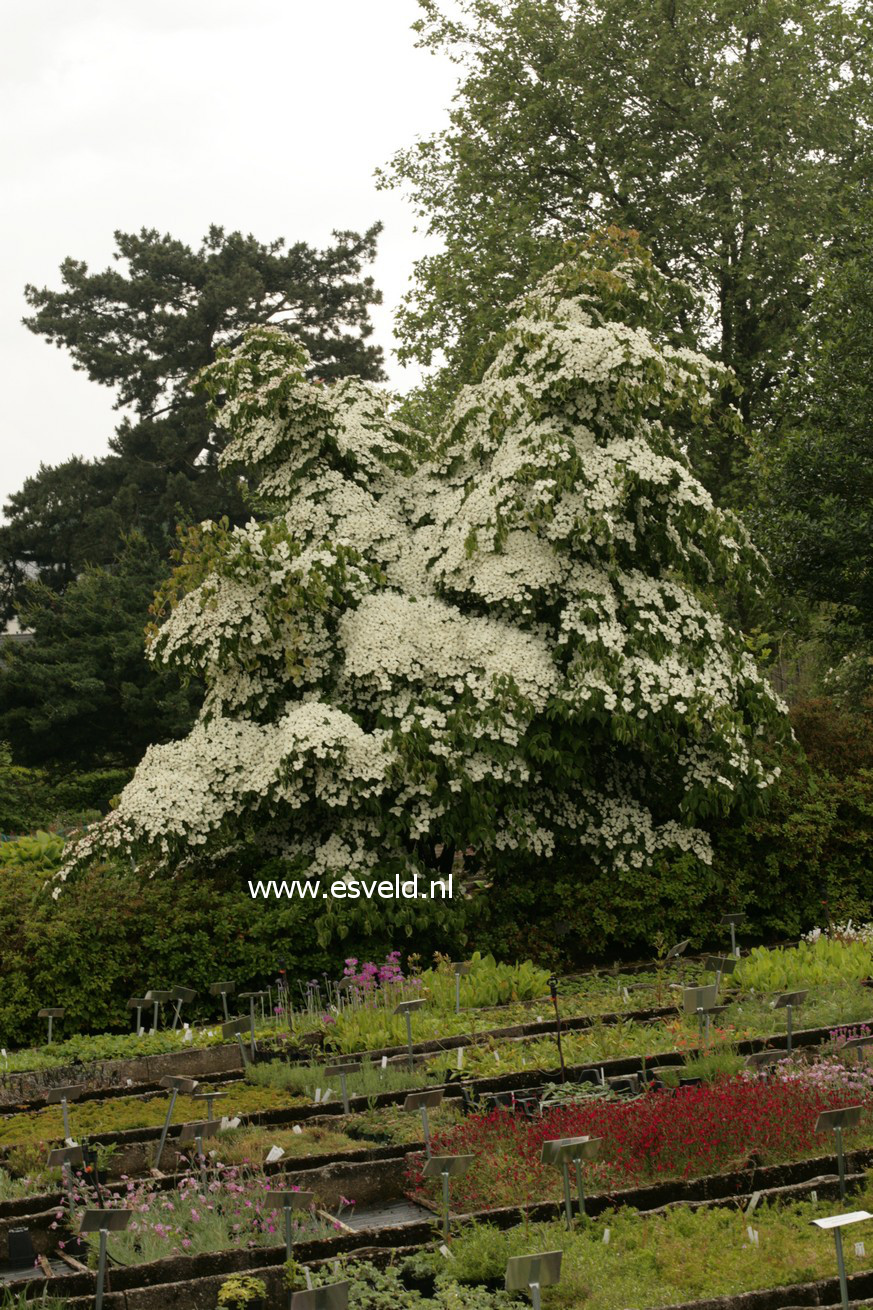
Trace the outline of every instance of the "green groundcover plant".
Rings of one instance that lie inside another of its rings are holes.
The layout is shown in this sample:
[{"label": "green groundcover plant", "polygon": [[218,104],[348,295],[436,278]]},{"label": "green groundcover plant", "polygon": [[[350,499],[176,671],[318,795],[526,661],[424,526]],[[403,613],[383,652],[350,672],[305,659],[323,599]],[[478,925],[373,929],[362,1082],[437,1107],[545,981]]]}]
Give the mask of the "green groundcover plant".
[{"label": "green groundcover plant", "polygon": [[[812,1226],[810,1220],[835,1212],[839,1204],[805,1201],[798,1204],[762,1206],[747,1218],[740,1205],[692,1210],[677,1206],[658,1216],[645,1217],[629,1209],[608,1213],[595,1221],[586,1221],[572,1234],[560,1223],[515,1228],[504,1232],[485,1226],[463,1232],[452,1244],[451,1274],[439,1273],[465,1285],[501,1279],[509,1256],[537,1250],[564,1250],[561,1283],[544,1292],[544,1306],[618,1310],[627,1306],[656,1306],[836,1276],[832,1237]],[[870,1268],[870,1256],[856,1254],[850,1241],[846,1260],[849,1273]],[[869,1186],[852,1201],[853,1208],[867,1208],[873,1198]],[[870,1226],[857,1234],[871,1242]]]},{"label": "green groundcover plant", "polygon": [[[582,1219],[571,1232],[563,1223],[525,1224],[504,1231],[483,1223],[457,1231],[450,1244],[450,1257],[430,1250],[382,1269],[353,1260],[312,1271],[315,1286],[349,1278],[351,1304],[376,1310],[516,1310],[526,1299],[502,1290],[507,1260],[512,1256],[552,1250],[563,1251],[560,1283],[542,1290],[543,1310],[622,1310],[630,1306],[659,1307],[836,1276],[832,1238],[811,1225],[811,1220],[834,1212],[834,1203],[807,1200],[788,1204],[763,1204],[747,1215],[739,1203],[693,1210],[677,1206],[657,1215],[644,1216],[631,1209],[611,1210],[596,1220]],[[870,1268],[870,1255],[858,1253],[849,1241],[845,1260],[849,1274]],[[853,1207],[873,1209],[873,1190],[869,1183],[852,1201]],[[854,1230],[869,1251],[872,1224]]]}]

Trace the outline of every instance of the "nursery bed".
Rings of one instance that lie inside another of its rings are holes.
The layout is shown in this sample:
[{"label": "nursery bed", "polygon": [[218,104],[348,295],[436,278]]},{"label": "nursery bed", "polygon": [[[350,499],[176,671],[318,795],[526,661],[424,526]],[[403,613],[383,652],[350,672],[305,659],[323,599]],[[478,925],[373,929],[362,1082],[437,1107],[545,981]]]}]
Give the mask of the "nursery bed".
[{"label": "nursery bed", "polygon": [[[238,1043],[193,1048],[164,1055],[100,1062],[93,1065],[74,1064],[0,1076],[0,1106],[14,1106],[16,1110],[43,1108],[46,1093],[54,1087],[85,1082],[88,1088],[81,1099],[99,1099],[112,1096],[141,1095],[160,1090],[160,1078],[169,1075],[194,1077],[204,1082],[230,1074],[243,1078],[244,1070]],[[557,1023],[553,1018],[535,1022],[483,1029],[475,1033],[459,1034],[413,1043],[413,1055],[426,1056],[470,1046],[487,1036],[494,1039],[545,1036],[557,1032]],[[674,1015],[677,1008],[672,1006],[574,1016],[561,1021],[562,1032],[583,1030],[597,1023],[614,1024],[626,1021],[645,1022]],[[293,1062],[310,1062],[322,1043],[309,1043],[307,1048],[286,1044],[278,1046],[275,1038],[261,1038],[255,1062],[271,1061],[278,1055]],[[354,1052],[354,1057],[337,1052],[321,1052],[326,1062],[348,1059],[400,1059],[408,1057],[408,1048],[404,1045]]]},{"label": "nursery bed", "polygon": [[[113,1165],[113,1172],[136,1175],[151,1168],[150,1148],[159,1138],[161,1129],[157,1127],[126,1129],[91,1134],[89,1140],[95,1146],[117,1146],[117,1158]],[[549,1070],[531,1069],[488,1077],[465,1080],[463,1084],[478,1095],[525,1092],[535,1096],[546,1085],[560,1083],[561,1073],[559,1067]],[[241,1125],[247,1127],[292,1127],[314,1119],[339,1120],[344,1116],[343,1103],[337,1101],[324,1105],[311,1103],[280,1110],[257,1111],[241,1116]],[[616,1057],[598,1062],[596,1066],[607,1077],[640,1072],[643,1067],[667,1066],[680,1067],[686,1058],[697,1054],[693,1049],[682,1054],[673,1050],[645,1056]],[[370,1098],[350,1097],[350,1111],[359,1112],[373,1104],[378,1107],[402,1105],[408,1092],[404,1091],[380,1093]],[[755,1038],[736,1043],[736,1049],[744,1055],[764,1050],[785,1050],[786,1038],[777,1036],[769,1039]],[[796,1048],[813,1048],[829,1038],[830,1028],[797,1030],[793,1036]],[[421,1089],[443,1087],[444,1095],[450,1099],[461,1096],[461,1083],[454,1081],[447,1084],[422,1084]],[[167,1141],[168,1160],[172,1160],[182,1123],[172,1125]],[[570,1082],[593,1067],[589,1064],[568,1066],[567,1073]],[[10,1144],[3,1148],[4,1155],[14,1147]],[[865,1021],[873,1027],[873,1019]]]},{"label": "nursery bed", "polygon": [[[822,1195],[834,1194],[838,1184],[831,1156],[794,1164],[708,1177],[676,1185],[662,1184],[589,1196],[586,1207],[592,1217],[619,1206],[631,1206],[643,1213],[653,1213],[672,1204],[735,1205],[756,1190],[765,1201],[769,1196],[796,1199],[814,1188]],[[209,1291],[214,1297],[215,1279],[233,1272],[272,1270],[276,1275],[284,1261],[284,1246],[248,1250],[213,1252],[190,1256],[173,1256],[146,1264],[112,1269],[110,1285],[114,1296],[105,1306],[132,1307],[195,1306],[210,1304],[197,1298],[198,1293]],[[401,1247],[416,1251],[432,1241],[434,1217],[418,1206],[418,1213],[425,1216],[403,1221],[402,1208],[410,1203],[395,1196],[395,1203],[372,1208],[374,1217],[387,1216],[390,1222],[363,1228],[346,1221],[356,1232],[295,1244],[295,1256],[302,1264],[382,1251],[388,1259]],[[49,1279],[33,1278],[33,1283],[52,1295],[93,1297],[94,1276],[70,1271]],[[500,1228],[512,1228],[524,1219],[521,1209],[515,1207],[454,1216],[455,1225],[484,1219]],[[529,1222],[545,1222],[561,1215],[559,1202],[543,1202],[527,1208]],[[850,1182],[862,1181],[864,1174],[855,1171],[873,1161],[872,1151],[847,1158]],[[776,1299],[773,1308],[797,1304],[819,1304],[802,1296],[800,1300]],[[40,1249],[43,1230],[30,1228],[36,1249]],[[733,1304],[734,1298],[719,1298],[718,1305]],[[873,1296],[873,1273],[856,1277],[869,1277]],[[771,1304],[762,1299],[761,1308]]]}]

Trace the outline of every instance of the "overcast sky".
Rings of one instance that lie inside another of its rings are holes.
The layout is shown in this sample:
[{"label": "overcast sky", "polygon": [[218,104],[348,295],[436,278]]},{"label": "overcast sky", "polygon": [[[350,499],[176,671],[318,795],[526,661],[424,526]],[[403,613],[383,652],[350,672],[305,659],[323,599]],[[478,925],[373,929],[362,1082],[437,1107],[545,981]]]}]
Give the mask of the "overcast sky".
[{"label": "overcast sky", "polygon": [[392,384],[403,390],[416,378],[391,359],[393,309],[406,290],[413,260],[425,247],[407,203],[395,193],[376,192],[372,174],[396,149],[444,125],[457,73],[448,61],[415,48],[410,25],[419,13],[415,0],[41,0],[5,7],[1,63],[3,238],[0,242],[0,339],[4,403],[0,496],[3,500],[44,462],[102,454],[117,420],[112,392],[73,370],[69,357],[23,327],[25,281],[60,289],[58,266],[67,255],[85,260],[95,272],[110,263],[115,231],[154,227],[196,245],[211,223],[253,234],[262,241],[281,237],[325,245],[333,228],[364,229],[378,219],[385,225],[373,273],[386,301],[374,314],[376,338],[385,349]]}]

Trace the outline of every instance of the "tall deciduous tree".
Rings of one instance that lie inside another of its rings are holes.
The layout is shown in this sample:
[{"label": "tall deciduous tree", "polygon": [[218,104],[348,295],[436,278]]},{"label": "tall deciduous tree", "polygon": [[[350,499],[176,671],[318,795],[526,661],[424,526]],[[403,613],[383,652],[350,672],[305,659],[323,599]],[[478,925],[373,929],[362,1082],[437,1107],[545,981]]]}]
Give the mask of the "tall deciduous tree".
[{"label": "tall deciduous tree", "polygon": [[873,204],[860,200],[854,237],[826,264],[822,286],[814,300],[799,349],[803,364],[781,391],[773,425],[760,442],[759,535],[766,544],[778,581],[787,591],[817,605],[824,603],[832,618],[828,630],[837,651],[852,656],[849,685],[854,690],[873,681],[869,656],[873,643],[873,390]]},{"label": "tall deciduous tree", "polygon": [[[738,520],[720,511],[690,471],[674,434],[704,423],[726,380],[723,369],[698,353],[670,345],[668,289],[640,246],[612,230],[544,279],[525,301],[480,384],[462,390],[434,458],[420,462],[419,441],[396,418],[379,389],[357,379],[313,386],[304,351],[273,328],[260,328],[205,370],[204,381],[231,436],[221,460],[246,468],[271,516],[240,528],[207,524],[195,531],[165,597],[167,611],[149,647],[156,664],[199,671],[208,687],[201,714],[187,739],[149,749],[112,816],[84,840],[77,856],[119,846],[191,855],[256,835],[260,850],[285,855],[307,878],[379,877],[450,869],[454,851],[472,846],[488,871],[523,877],[554,857],[582,878],[593,865],[627,878],[652,876],[659,852],[681,850],[708,859],[707,823],[715,815],[752,809],[775,775],[760,755],[761,740],[786,733],[780,705],[740,636],[720,615],[715,598],[753,586],[761,561]],[[394,909],[409,928],[420,908],[405,902]]]},{"label": "tall deciduous tree", "polygon": [[[533,278],[561,257],[560,242],[610,222],[639,230],[663,273],[686,280],[703,293],[703,319],[685,321],[740,381],[743,417],[759,420],[810,300],[810,252],[844,225],[840,196],[847,183],[869,168],[871,111],[870,55],[873,45],[869,0],[570,0],[461,0],[459,18],[444,16],[439,0],[419,0],[424,15],[417,24],[423,46],[448,51],[460,64],[461,80],[447,129],[396,154],[384,184],[408,187],[417,210],[445,248],[418,261],[415,286],[400,314],[401,355],[427,363],[445,351],[450,378],[474,379],[488,360],[488,337],[506,321],[507,306]],[[696,452],[695,464],[711,491],[727,495],[736,472],[736,445],[723,442]]]},{"label": "tall deciduous tree", "polygon": [[62,290],[26,287],[33,314],[24,320],[30,330],[70,352],[75,366],[98,383],[115,388],[118,407],[127,411],[110,442],[110,455],[94,462],[73,459],[55,468],[43,468],[8,500],[8,524],[0,530],[0,548],[9,581],[18,580],[22,564],[55,587],[64,586],[86,563],[109,566],[119,547],[119,531],[139,530],[157,549],[166,550],[174,539],[177,520],[243,514],[239,488],[220,479],[217,460],[224,438],[207,416],[205,401],[189,389],[190,378],[215,358],[217,348],[235,343],[250,325],[273,323],[302,343],[311,355],[311,375],[331,379],[350,373],[373,379],[382,378],[382,350],[370,343],[370,307],[382,298],[361,267],[375,257],[378,224],[363,234],[336,232],[334,244],[320,251],[301,241],[287,248],[282,240],[266,243],[213,225],[198,250],[155,230],[115,234],[117,266],[92,274],[84,262],[69,258],[61,265]]}]

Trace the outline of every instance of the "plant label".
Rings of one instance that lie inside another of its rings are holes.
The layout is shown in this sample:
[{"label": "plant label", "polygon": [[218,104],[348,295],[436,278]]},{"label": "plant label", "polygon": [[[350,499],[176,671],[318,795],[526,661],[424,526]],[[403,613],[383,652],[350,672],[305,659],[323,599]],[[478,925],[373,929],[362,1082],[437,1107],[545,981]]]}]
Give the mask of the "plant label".
[{"label": "plant label", "polygon": [[500,1057],[499,1053],[496,1049],[493,1053],[494,1055],[495,1061],[499,1063],[500,1061]]},{"label": "plant label", "polygon": [[854,1243],[854,1251],[856,1256],[861,1257],[865,1257],[866,1253],[865,1247],[865,1243],[863,1241]]},{"label": "plant label", "polygon": [[759,1237],[758,1230],[756,1230],[751,1227],[747,1227],[746,1231],[751,1245],[757,1246]]},{"label": "plant label", "polygon": [[813,1203],[817,1203],[818,1198],[817,1196],[817,1192],[818,1191],[814,1190],[810,1192],[810,1198]]},{"label": "plant label", "polygon": [[270,1164],[277,1162],[283,1157],[285,1153],[283,1149],[274,1145],[270,1149],[266,1157],[265,1163]]},{"label": "plant label", "polygon": [[761,1197],[761,1192],[756,1190],[752,1195],[747,1206],[746,1212],[749,1216],[752,1214],[760,1201]]},{"label": "plant label", "polygon": [[302,1135],[303,1129],[299,1124],[295,1124],[292,1130],[294,1134],[298,1135]]},{"label": "plant label", "polygon": [[602,1237],[603,1244],[608,1245],[610,1240],[611,1231],[609,1227],[605,1227],[603,1234],[603,1239]]},{"label": "plant label", "polygon": [[458,1047],[457,1052],[457,1067],[459,1070],[463,1068],[464,1058],[464,1047]]},{"label": "plant label", "polygon": [[439,1253],[449,1260],[454,1258],[453,1254],[445,1244],[442,1244],[439,1248]]},{"label": "plant label", "polygon": [[314,1103],[319,1104],[321,1100],[321,1088],[316,1088],[314,1096]]},{"label": "plant label", "polygon": [[381,1068],[386,1071],[388,1062],[388,1057],[383,1055],[381,1059]]}]

